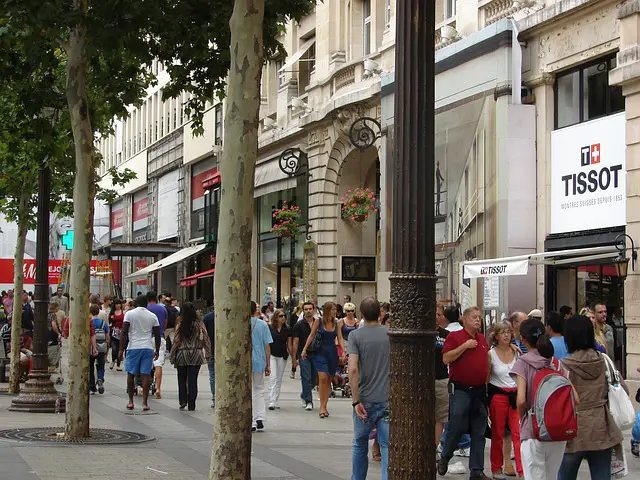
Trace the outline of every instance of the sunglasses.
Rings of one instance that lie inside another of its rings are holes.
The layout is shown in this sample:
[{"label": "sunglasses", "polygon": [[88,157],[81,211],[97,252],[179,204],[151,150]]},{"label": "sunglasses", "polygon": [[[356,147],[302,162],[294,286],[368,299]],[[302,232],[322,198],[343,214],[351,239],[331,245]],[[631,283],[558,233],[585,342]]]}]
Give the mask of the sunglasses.
[{"label": "sunglasses", "polygon": [[354,310],[345,310],[346,313],[353,313],[356,311]]}]

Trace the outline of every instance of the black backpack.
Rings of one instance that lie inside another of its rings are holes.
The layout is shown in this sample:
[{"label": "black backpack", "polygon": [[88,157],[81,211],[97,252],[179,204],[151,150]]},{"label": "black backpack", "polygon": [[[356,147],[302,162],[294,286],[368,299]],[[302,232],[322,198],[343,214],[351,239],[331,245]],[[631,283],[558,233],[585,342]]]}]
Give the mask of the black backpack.
[{"label": "black backpack", "polygon": [[178,312],[176,308],[172,306],[165,306],[165,307],[167,311],[167,323],[166,328],[168,329],[175,328],[178,315]]}]

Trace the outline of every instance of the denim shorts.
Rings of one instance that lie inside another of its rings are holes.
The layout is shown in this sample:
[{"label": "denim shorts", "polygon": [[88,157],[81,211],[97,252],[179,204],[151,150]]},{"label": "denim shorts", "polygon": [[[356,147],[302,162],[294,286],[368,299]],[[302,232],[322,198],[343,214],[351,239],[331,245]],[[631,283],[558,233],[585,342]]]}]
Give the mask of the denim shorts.
[{"label": "denim shorts", "polygon": [[137,375],[135,374],[150,375],[153,369],[154,351],[151,349],[132,349],[126,351],[125,366],[126,371],[130,374]]}]

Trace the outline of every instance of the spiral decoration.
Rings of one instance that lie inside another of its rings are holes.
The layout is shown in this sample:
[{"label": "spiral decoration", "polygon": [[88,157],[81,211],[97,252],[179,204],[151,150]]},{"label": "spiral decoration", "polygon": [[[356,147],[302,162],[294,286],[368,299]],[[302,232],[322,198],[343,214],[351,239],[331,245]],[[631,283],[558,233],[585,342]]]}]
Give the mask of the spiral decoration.
[{"label": "spiral decoration", "polygon": [[298,172],[300,170],[301,164],[300,160],[303,153],[299,148],[290,148],[283,151],[279,159],[279,166],[282,172],[286,174],[291,177],[295,176]]},{"label": "spiral decoration", "polygon": [[370,117],[360,117],[351,126],[349,132],[349,137],[353,146],[363,151],[371,147],[379,136],[381,131],[381,126],[378,121]]}]

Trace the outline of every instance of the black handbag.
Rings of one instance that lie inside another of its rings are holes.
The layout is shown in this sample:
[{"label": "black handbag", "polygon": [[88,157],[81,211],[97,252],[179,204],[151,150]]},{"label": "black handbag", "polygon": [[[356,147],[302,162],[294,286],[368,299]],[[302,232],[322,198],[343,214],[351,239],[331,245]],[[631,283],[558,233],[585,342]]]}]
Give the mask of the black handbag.
[{"label": "black handbag", "polygon": [[314,337],[307,350],[310,351],[315,351],[320,349],[322,342],[322,335],[320,331],[317,331]]}]

